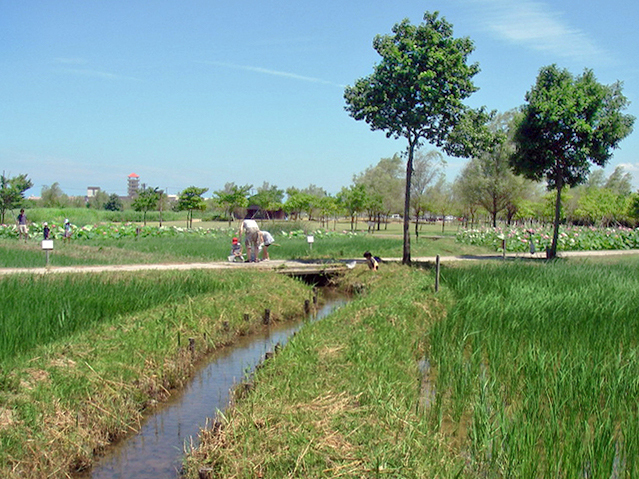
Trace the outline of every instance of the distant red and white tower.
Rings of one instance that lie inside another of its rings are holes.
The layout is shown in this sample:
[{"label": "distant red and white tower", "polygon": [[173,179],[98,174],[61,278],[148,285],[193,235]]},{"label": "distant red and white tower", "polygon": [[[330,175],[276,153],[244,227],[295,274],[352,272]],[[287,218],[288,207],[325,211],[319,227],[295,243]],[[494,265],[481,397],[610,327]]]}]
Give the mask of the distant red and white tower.
[{"label": "distant red and white tower", "polygon": [[131,173],[128,177],[128,186],[127,190],[128,192],[128,196],[131,198],[137,196],[139,188],[140,176],[135,173]]}]

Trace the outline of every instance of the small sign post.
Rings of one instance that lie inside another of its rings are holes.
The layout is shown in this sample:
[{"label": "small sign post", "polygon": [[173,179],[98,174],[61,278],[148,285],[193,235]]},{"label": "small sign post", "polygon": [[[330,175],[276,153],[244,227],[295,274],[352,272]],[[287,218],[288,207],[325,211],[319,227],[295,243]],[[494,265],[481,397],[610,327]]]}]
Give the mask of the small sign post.
[{"label": "small sign post", "polygon": [[312,251],[312,246],[314,242],[314,236],[312,235],[308,235],[307,237],[307,241],[309,245],[310,250]]},{"label": "small sign post", "polygon": [[49,266],[49,255],[51,250],[52,252],[53,248],[53,240],[43,240],[42,243],[42,248],[45,252],[46,256],[46,266]]}]

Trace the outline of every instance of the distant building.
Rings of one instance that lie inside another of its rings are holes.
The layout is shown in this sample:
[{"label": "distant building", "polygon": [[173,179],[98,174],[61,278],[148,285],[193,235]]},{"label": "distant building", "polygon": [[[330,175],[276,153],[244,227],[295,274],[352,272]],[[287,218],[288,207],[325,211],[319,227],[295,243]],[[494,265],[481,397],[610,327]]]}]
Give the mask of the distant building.
[{"label": "distant building", "polygon": [[90,186],[88,187],[87,188],[87,192],[86,197],[89,198],[95,197],[100,191],[101,188],[96,186]]},{"label": "distant building", "polygon": [[139,188],[140,179],[139,175],[135,174],[136,173],[131,173],[128,177],[128,182],[127,193],[129,198],[133,198],[133,197],[137,196]]}]

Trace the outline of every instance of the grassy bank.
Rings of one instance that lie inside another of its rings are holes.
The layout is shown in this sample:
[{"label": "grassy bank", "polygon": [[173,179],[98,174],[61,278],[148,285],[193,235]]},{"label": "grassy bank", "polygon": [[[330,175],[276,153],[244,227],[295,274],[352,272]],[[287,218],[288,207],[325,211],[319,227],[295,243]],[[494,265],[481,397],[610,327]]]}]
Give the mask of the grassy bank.
[{"label": "grassy bank", "polygon": [[[269,272],[194,271],[162,273],[120,273],[116,275],[21,276],[3,279],[1,284],[5,305],[18,304],[13,310],[3,312],[2,353],[0,361],[0,476],[10,478],[65,477],[67,472],[89,466],[96,452],[124,433],[135,430],[145,410],[167,397],[172,389],[181,386],[199,360],[211,351],[261,326],[263,310],[269,307],[272,321],[280,321],[303,315],[304,299],[310,297],[309,287],[295,280]],[[194,348],[190,347],[190,338],[194,339]]]},{"label": "grassy bank", "polygon": [[202,444],[187,461],[188,477],[259,477],[270,478],[293,477],[451,477],[463,462],[451,457],[437,435],[430,432],[428,418],[420,407],[422,392],[419,367],[427,351],[427,331],[441,317],[442,307],[434,297],[432,276],[427,272],[389,265],[377,274],[356,267],[347,280],[354,284],[363,284],[365,292],[329,317],[307,326],[290,341],[285,349],[255,374],[253,390],[222,418],[222,427],[202,432]]},{"label": "grassy bank", "polygon": [[456,266],[442,271],[444,290],[435,298],[431,273],[386,266],[376,274],[355,268],[349,280],[365,284],[364,293],[339,312],[300,331],[285,349],[255,374],[253,390],[222,417],[218,427],[202,432],[202,445],[187,458],[188,477],[415,477],[594,477],[635,477],[639,466],[639,413],[635,402],[639,392],[639,357],[637,350],[639,287],[639,260],[625,257],[622,261],[561,261],[537,264],[522,262]]}]

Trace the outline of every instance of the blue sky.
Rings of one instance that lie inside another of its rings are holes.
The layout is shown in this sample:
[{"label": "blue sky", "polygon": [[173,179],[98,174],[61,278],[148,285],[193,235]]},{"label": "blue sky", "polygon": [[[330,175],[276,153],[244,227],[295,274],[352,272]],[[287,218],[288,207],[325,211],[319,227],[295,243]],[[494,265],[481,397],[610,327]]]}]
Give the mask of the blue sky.
[{"label": "blue sky", "polygon": [[[624,93],[632,102],[628,112],[639,117],[639,67],[637,63],[639,3],[633,0],[600,2],[511,0],[353,1],[248,0],[241,2],[184,0],[180,1],[0,0],[0,165],[7,175],[27,173],[35,185],[27,194],[39,196],[42,186],[57,182],[68,195],[84,195],[88,186],[98,186],[110,193],[126,194],[126,176],[135,171],[146,185],[162,187],[172,195],[191,185],[218,190],[227,182],[260,186],[264,181],[281,188],[317,185],[334,194],[351,183],[353,175],[406,148],[405,141],[387,139],[383,132],[371,131],[366,123],[353,120],[344,109],[343,88],[371,72],[379,57],[371,47],[374,35],[389,33],[393,25],[405,18],[420,24],[425,11],[437,11],[454,25],[454,36],[469,36],[477,46],[471,60],[479,62],[481,71],[474,79],[480,89],[467,103],[501,111],[521,106],[541,67],[554,63],[577,74],[590,67],[601,83],[624,82]],[[622,144],[605,172],[623,164],[633,175],[639,188],[639,126]],[[467,160],[449,158],[446,177],[452,182]]]}]

